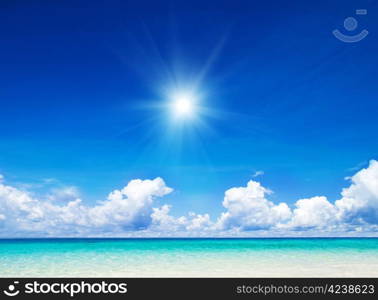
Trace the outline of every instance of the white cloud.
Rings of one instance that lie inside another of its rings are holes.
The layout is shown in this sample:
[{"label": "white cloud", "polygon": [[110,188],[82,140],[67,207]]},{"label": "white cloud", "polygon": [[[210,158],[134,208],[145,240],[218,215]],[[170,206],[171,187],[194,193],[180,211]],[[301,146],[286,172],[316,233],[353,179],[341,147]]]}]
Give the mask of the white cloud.
[{"label": "white cloud", "polygon": [[258,182],[250,180],[246,187],[232,188],[226,191],[223,203],[223,206],[228,210],[222,214],[218,221],[218,227],[225,229],[236,227],[247,230],[267,228],[288,220],[291,216],[291,212],[287,204],[283,203],[276,205],[266,199],[266,195],[271,193],[271,191],[265,188]]},{"label": "white cloud", "polygon": [[154,199],[170,193],[172,189],[166,186],[162,178],[157,178],[153,180],[142,180],[138,179],[130,181],[127,186],[120,190],[116,190],[110,193],[107,201],[103,202],[89,210],[89,217],[96,226],[112,225],[121,226],[121,229],[140,229],[148,227],[152,221],[151,216],[153,212],[152,204]]},{"label": "white cloud", "polygon": [[323,227],[327,227],[334,224],[337,220],[336,219],[337,211],[334,205],[329,202],[326,197],[322,196],[317,196],[307,199],[302,199],[298,200],[295,204],[296,207],[293,211],[293,217],[287,225],[281,227],[289,227],[306,229],[316,227],[320,228]]},{"label": "white cloud", "polygon": [[372,160],[367,168],[361,170],[353,176],[349,178],[352,183],[349,187],[343,189],[341,194],[342,198],[332,203],[324,196],[317,196],[306,199],[301,199],[295,202],[293,211],[290,209],[286,203],[275,204],[266,199],[271,192],[259,183],[251,180],[246,187],[233,188],[226,191],[223,206],[228,210],[222,214],[218,220],[218,226],[223,229],[236,228],[243,230],[271,229],[272,230],[303,230],[334,231],[360,231],[367,230],[376,231],[378,223],[378,161]]},{"label": "white cloud", "polygon": [[155,199],[171,193],[172,189],[166,185],[163,179],[143,180],[139,179],[131,180],[124,188],[111,192],[106,199],[93,206],[88,206],[81,199],[77,187],[65,187],[55,190],[43,197],[38,197],[24,189],[6,184],[0,175],[0,236],[174,236],[224,236],[245,235],[268,236],[339,235],[378,235],[378,161],[372,160],[367,168],[361,170],[350,178],[351,184],[342,190],[340,199],[334,202],[329,201],[325,196],[317,196],[296,201],[291,209],[287,203],[275,203],[267,199],[272,192],[256,181],[250,180],[245,187],[236,187],[226,190],[223,201],[224,212],[213,223],[209,214],[198,214],[191,212],[183,216],[175,216],[171,214],[171,206],[166,204],[157,208]]},{"label": "white cloud", "polygon": [[77,187],[73,186],[66,186],[64,187],[56,188],[52,189],[51,193],[48,196],[49,200],[53,201],[57,201],[68,202],[74,200],[75,200],[80,197],[79,189]]},{"label": "white cloud", "polygon": [[256,171],[252,176],[253,178],[257,178],[256,177],[264,175],[264,171]]},{"label": "white cloud", "polygon": [[205,214],[201,215],[202,214],[196,214],[192,212],[190,213],[189,214],[188,223],[186,227],[186,229],[190,231],[194,230],[203,230],[204,228],[208,228],[212,225],[209,214]]},{"label": "white cloud", "polygon": [[335,203],[339,211],[340,217],[350,222],[357,222],[378,223],[378,161],[372,160],[367,168],[362,169],[353,176],[350,179],[352,183],[349,187],[342,190],[342,198]]},{"label": "white cloud", "polygon": [[341,193],[342,198],[332,203],[327,200],[324,196],[298,200],[295,204],[296,207],[293,212],[293,217],[290,222],[282,226],[284,228],[299,228],[303,229],[310,228],[316,228],[331,231],[337,228],[340,230],[354,230],[361,231],[365,227],[370,230],[375,230],[378,223],[378,161],[372,160],[367,168],[361,170],[351,177],[347,178],[353,183],[348,187],[343,189]]},{"label": "white cloud", "polygon": [[152,218],[152,224],[151,229],[155,231],[170,232],[176,232],[195,231],[208,230],[211,228],[212,224],[210,220],[210,216],[207,214],[202,215],[191,212],[187,215],[189,216],[174,217],[169,214],[170,212],[171,206],[167,205],[163,205],[162,207],[153,209]]},{"label": "white cloud", "polygon": [[127,186],[120,190],[116,190],[109,194],[108,199],[92,207],[85,206],[80,198],[74,198],[73,190],[69,190],[69,201],[62,203],[64,201],[56,201],[60,195],[67,200],[67,194],[61,192],[53,196],[49,195],[45,200],[39,200],[35,199],[28,193],[0,183],[0,213],[3,219],[11,220],[3,225],[4,233],[10,232],[41,233],[51,235],[69,235],[106,232],[109,231],[116,232],[139,229],[148,227],[152,221],[151,215],[153,211],[152,205],[155,198],[163,196],[171,192],[171,188],[167,187],[161,178],[157,178],[153,180],[133,180],[129,182]]}]

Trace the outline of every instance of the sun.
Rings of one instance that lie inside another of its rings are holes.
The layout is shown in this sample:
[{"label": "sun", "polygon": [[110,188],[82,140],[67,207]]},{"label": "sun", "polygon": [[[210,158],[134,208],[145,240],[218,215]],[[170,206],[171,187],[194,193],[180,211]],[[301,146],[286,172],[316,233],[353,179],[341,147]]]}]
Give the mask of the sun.
[{"label": "sun", "polygon": [[176,99],[173,104],[173,108],[175,113],[178,115],[190,115],[193,111],[193,105],[192,101],[189,98],[183,97]]},{"label": "sun", "polygon": [[187,118],[191,117],[195,115],[195,105],[196,99],[193,95],[185,93],[179,93],[181,94],[177,94],[172,97],[171,108],[172,112],[175,117],[182,118]]}]

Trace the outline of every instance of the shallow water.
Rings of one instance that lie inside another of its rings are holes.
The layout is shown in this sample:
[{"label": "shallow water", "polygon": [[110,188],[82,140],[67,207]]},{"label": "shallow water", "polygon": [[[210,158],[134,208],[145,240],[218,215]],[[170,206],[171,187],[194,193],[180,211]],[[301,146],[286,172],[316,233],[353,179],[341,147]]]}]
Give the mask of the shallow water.
[{"label": "shallow water", "polygon": [[155,277],[345,277],[378,277],[378,238],[322,239],[304,239],[299,239],[42,239],[20,240],[0,240],[0,277]]}]

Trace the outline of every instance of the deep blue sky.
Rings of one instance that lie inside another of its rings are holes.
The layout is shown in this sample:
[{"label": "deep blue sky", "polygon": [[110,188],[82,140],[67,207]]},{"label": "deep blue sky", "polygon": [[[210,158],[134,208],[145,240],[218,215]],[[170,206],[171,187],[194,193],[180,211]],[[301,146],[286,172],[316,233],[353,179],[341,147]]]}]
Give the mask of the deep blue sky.
[{"label": "deep blue sky", "polygon": [[[224,191],[230,187],[245,185],[256,171],[262,170],[266,174],[256,179],[275,192],[271,200],[291,202],[301,198],[324,194],[334,201],[343,186],[347,185],[344,179],[366,164],[369,159],[378,158],[378,78],[377,4],[373,1],[152,1],[7,1],[0,2],[0,32],[2,41],[0,51],[0,171],[11,182],[36,183],[46,178],[57,178],[62,184],[79,186],[84,198],[93,201],[104,199],[111,190],[124,186],[130,179],[162,177],[176,192],[168,197],[177,214],[190,210],[219,213]],[[150,107],[166,102],[162,89],[174,84],[189,85],[197,80],[202,105],[218,113],[200,118],[207,127],[186,124],[186,131],[171,125],[165,110]],[[355,44],[341,43],[330,32],[336,28],[343,30],[343,20],[359,8],[368,8],[368,16],[357,16],[360,25],[354,33],[365,28],[371,32],[365,40]]]}]

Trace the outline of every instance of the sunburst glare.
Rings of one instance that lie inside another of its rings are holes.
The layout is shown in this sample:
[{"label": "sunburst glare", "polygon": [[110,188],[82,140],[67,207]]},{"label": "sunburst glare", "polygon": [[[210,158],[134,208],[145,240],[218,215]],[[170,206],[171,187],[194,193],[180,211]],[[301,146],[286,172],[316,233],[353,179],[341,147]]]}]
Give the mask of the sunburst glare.
[{"label": "sunburst glare", "polygon": [[179,93],[174,93],[171,100],[170,107],[172,113],[175,118],[186,119],[190,118],[195,116],[196,112],[196,98],[193,94],[185,92],[181,92]]}]

